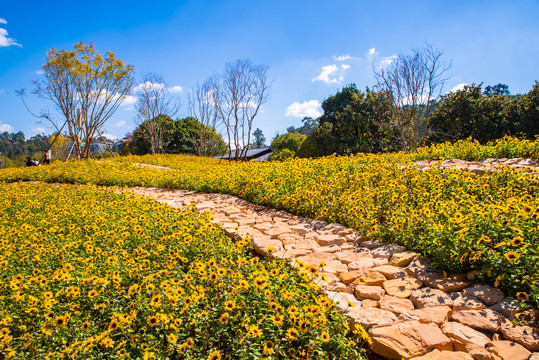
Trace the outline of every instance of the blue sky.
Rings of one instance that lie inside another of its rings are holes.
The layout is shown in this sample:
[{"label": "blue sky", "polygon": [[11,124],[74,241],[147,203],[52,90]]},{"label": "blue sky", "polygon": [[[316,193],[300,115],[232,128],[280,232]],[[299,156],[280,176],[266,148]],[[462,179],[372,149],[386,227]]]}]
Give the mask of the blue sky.
[{"label": "blue sky", "polygon": [[[427,42],[444,51],[445,58],[452,61],[451,77],[446,85],[445,92],[462,83],[507,84],[512,93],[528,92],[539,75],[539,1],[432,1],[272,0],[182,1],[178,0],[148,1],[24,1],[1,1],[0,6],[0,131],[23,131],[28,138],[38,133],[51,133],[50,126],[29,115],[14,90],[24,88],[30,91],[49,48],[71,49],[76,42],[94,43],[99,52],[112,51],[121,59],[134,66],[138,80],[148,71],[162,75],[170,87],[180,86],[184,91],[178,93],[182,102],[181,117],[187,116],[187,92],[197,83],[222,70],[226,62],[244,58],[269,66],[269,75],[273,82],[270,98],[253,125],[262,129],[268,141],[278,132],[284,133],[289,125],[300,126],[303,116],[319,114],[321,102],[349,83],[354,83],[361,89],[374,84],[372,64],[422,46]],[[105,126],[106,132],[120,138],[135,127],[132,106],[124,104]],[[53,106],[28,94],[28,104],[36,112]]]}]

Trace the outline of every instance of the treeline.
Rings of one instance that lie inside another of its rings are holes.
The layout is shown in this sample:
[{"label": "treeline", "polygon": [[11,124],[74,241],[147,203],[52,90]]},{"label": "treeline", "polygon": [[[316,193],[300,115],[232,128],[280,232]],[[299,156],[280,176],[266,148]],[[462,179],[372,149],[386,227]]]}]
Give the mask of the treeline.
[{"label": "treeline", "polygon": [[50,136],[41,134],[36,135],[26,140],[25,134],[21,131],[14,133],[4,132],[0,134],[0,155],[1,167],[20,166],[26,157],[27,156],[34,158],[40,158],[43,152],[48,145]]},{"label": "treeline", "polygon": [[[216,131],[204,125],[194,117],[190,117],[174,120],[170,117],[165,115],[161,115],[150,122],[158,123],[163,132],[159,147],[155,152],[160,153],[183,154],[188,154],[204,156],[210,156],[223,155],[228,152],[228,146],[220,134]],[[119,143],[120,152],[124,155],[144,155],[152,152],[151,138],[148,133],[150,126],[145,122],[136,128],[133,132],[126,135]],[[201,137],[205,137],[203,142]]]},{"label": "treeline", "polygon": [[[402,150],[406,150],[406,134],[415,131],[419,136],[421,146],[448,141],[456,141],[471,137],[483,144],[507,135],[525,139],[534,139],[539,133],[539,83],[536,81],[531,90],[525,94],[510,95],[507,85],[501,84],[486,87],[482,92],[482,84],[465,86],[462,90],[450,92],[431,102],[428,107],[424,104],[419,107],[420,126],[414,128],[412,123],[404,123],[397,117],[407,109],[396,109],[390,95],[386,92],[369,90],[359,91],[353,83],[322,102],[323,115],[317,119],[304,118],[304,127],[297,128],[291,127],[287,129],[288,133],[275,138],[271,144],[274,151],[272,160],[283,160],[290,157],[316,157],[334,154],[344,155],[362,152],[366,153],[370,152],[375,153]],[[309,132],[305,134],[307,127]]]}]

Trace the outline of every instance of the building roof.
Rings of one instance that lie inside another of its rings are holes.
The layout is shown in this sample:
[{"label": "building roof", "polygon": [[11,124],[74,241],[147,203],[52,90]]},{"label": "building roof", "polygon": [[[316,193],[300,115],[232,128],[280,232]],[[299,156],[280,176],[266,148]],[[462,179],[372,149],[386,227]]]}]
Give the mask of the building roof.
[{"label": "building roof", "polygon": [[[265,147],[267,148],[249,149],[247,150],[246,154],[246,158],[249,160],[255,159],[259,161],[267,160],[267,159],[272,152],[272,151],[271,147]],[[227,159],[229,158],[229,154],[225,154],[227,155],[219,156],[214,157],[216,158]],[[231,158],[235,158],[236,150],[232,150]]]}]

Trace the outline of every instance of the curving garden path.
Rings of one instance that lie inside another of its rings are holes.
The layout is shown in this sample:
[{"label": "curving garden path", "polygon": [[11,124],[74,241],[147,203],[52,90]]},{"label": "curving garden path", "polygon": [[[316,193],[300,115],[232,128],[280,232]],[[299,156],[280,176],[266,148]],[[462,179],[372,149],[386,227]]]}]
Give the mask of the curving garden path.
[{"label": "curving garden path", "polygon": [[539,331],[531,327],[514,325],[510,320],[528,315],[521,312],[518,301],[505,295],[502,291],[488,285],[474,284],[474,273],[444,276],[433,271],[427,259],[398,245],[366,240],[356,236],[354,230],[338,224],[328,224],[323,221],[305,218],[250,203],[231,195],[197,193],[188,191],[138,187],[130,189],[137,195],[147,196],[174,207],[191,207],[200,212],[210,211],[216,221],[232,235],[251,238],[255,250],[261,255],[290,259],[293,264],[311,264],[318,267],[323,262],[322,272],[316,281],[345,314],[351,325],[358,324],[368,330],[373,342],[372,348],[375,353],[390,359],[440,360],[444,359],[511,360],[539,360]]}]

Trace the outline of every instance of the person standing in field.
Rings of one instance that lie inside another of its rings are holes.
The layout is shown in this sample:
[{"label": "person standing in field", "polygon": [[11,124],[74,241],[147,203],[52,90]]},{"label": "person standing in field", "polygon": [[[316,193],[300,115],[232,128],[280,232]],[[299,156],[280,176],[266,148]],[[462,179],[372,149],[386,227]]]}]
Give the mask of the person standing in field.
[{"label": "person standing in field", "polygon": [[45,154],[44,163],[48,165],[49,163],[50,165],[51,157],[51,151],[52,150],[48,149]]}]

